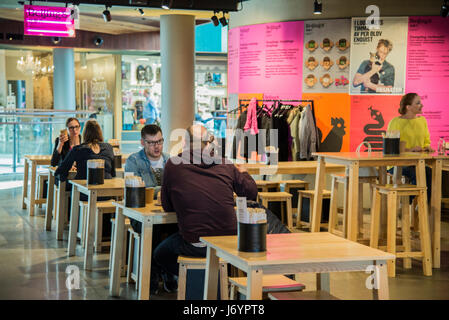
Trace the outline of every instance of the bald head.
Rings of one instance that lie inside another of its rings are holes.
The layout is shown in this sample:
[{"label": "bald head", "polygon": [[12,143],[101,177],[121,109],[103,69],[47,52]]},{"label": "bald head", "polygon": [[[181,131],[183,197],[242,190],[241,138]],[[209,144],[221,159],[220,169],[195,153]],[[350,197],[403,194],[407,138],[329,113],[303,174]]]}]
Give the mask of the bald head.
[{"label": "bald head", "polygon": [[207,143],[213,141],[213,137],[208,131],[205,127],[199,124],[196,124],[189,126],[186,130],[185,142],[190,144],[190,148],[197,149],[199,147],[202,149],[207,146]]}]

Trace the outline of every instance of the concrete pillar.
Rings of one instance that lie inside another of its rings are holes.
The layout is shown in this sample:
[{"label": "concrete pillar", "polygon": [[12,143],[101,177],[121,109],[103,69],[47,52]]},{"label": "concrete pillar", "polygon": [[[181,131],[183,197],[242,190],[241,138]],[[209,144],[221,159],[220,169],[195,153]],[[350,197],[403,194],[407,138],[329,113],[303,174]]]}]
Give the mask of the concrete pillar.
[{"label": "concrete pillar", "polygon": [[175,129],[184,129],[193,123],[194,117],[194,101],[195,97],[194,84],[195,50],[194,32],[195,30],[195,17],[191,15],[161,15],[160,23],[161,25],[160,37],[161,51],[161,87],[162,91],[161,100],[161,123],[163,134],[165,138],[164,148],[165,152],[176,153],[176,150],[171,150],[171,146],[179,146],[179,141],[174,141],[170,142],[170,134]]},{"label": "concrete pillar", "polygon": [[54,103],[54,109],[72,110],[76,110],[75,91],[75,75],[74,52],[73,48],[55,48],[53,51],[54,77],[53,81]]}]

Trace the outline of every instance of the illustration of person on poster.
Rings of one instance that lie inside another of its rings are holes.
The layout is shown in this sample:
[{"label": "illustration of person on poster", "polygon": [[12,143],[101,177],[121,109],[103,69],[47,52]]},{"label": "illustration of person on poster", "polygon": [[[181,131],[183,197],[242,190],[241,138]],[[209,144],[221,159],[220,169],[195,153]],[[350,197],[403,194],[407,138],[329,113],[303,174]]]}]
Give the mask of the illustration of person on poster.
[{"label": "illustration of person on poster", "polygon": [[386,17],[379,20],[379,25],[378,29],[369,29],[366,25],[366,18],[352,18],[352,38],[351,63],[351,70],[350,75],[351,83],[350,94],[369,94],[400,95],[404,93],[405,85],[405,68],[408,22],[406,17]]}]

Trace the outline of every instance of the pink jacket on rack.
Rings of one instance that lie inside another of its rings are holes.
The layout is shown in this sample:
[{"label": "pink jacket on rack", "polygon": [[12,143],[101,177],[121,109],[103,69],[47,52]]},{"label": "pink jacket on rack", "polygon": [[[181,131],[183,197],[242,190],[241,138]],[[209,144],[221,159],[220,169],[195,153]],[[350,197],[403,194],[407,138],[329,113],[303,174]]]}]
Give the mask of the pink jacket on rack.
[{"label": "pink jacket on rack", "polygon": [[257,118],[257,99],[253,97],[250,101],[247,111],[247,117],[244,129],[245,132],[251,129],[251,134],[253,135],[258,134],[259,130],[258,131]]}]

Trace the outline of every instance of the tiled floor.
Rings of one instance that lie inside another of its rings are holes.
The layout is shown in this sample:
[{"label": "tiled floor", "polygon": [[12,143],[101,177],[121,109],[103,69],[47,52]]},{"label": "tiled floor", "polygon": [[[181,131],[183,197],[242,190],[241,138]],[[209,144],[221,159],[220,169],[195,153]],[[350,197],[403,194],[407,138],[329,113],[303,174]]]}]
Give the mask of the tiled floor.
[{"label": "tiled floor", "polygon": [[[109,297],[109,275],[108,266],[109,252],[95,255],[94,260],[93,271],[84,271],[82,249],[78,247],[76,256],[68,258],[66,253],[67,243],[67,230],[64,236],[64,241],[55,241],[55,231],[48,232],[44,231],[44,209],[36,210],[36,217],[29,217],[26,210],[22,210],[20,205],[22,188],[0,190],[0,299],[117,299]],[[422,270],[420,261],[414,261],[412,270],[403,270],[401,261],[397,263],[397,277],[389,279],[390,299],[449,299],[449,255],[448,236],[449,226],[447,222],[443,222],[442,261],[441,269],[434,269],[431,277],[422,276]],[[368,274],[359,272],[355,273],[331,273],[331,290],[332,294],[342,299],[371,299],[371,291],[365,288],[365,284]],[[66,268],[70,265],[77,265],[80,270],[80,289],[68,290],[65,283],[67,278]],[[127,285],[123,279],[120,299],[136,299],[137,295],[134,285]],[[315,290],[314,274],[303,274],[299,280],[306,285],[307,290]],[[176,293],[164,294],[151,296],[152,299],[176,299]]]}]

